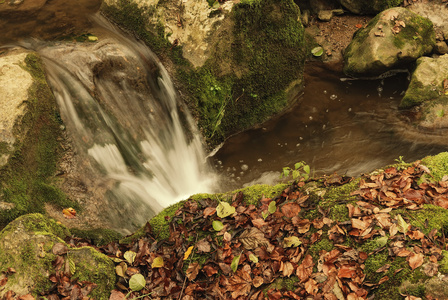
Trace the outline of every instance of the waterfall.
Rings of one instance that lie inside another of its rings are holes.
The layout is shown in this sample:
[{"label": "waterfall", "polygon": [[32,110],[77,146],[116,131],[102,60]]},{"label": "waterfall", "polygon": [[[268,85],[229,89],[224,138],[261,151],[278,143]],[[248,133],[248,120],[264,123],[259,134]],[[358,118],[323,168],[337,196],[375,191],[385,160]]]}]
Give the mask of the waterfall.
[{"label": "waterfall", "polygon": [[74,144],[79,155],[85,155],[91,166],[99,172],[101,180],[111,182],[111,188],[107,193],[108,204],[116,207],[120,215],[133,220],[136,225],[141,225],[165,207],[198,192],[211,192],[214,176],[208,167],[200,136],[186,107],[180,103],[177,94],[166,70],[152,52],[143,44],[114,30],[103,18],[96,15],[95,19],[103,32],[97,43],[55,42],[51,44],[34,41],[28,46],[39,52],[43,59],[49,83],[55,96],[68,133]]}]

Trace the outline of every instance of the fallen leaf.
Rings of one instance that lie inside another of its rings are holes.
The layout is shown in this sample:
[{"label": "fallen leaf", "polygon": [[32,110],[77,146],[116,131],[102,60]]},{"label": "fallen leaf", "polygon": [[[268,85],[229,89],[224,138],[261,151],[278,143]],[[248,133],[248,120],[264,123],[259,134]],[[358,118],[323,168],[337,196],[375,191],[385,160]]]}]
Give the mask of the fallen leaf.
[{"label": "fallen leaf", "polygon": [[151,265],[152,268],[159,268],[164,267],[164,261],[162,257],[159,256],[155,258],[154,259]]},{"label": "fallen leaf", "polygon": [[279,271],[281,271],[283,276],[286,277],[290,277],[290,276],[294,271],[294,267],[291,262],[287,261],[286,262],[282,262],[282,263],[281,267]]},{"label": "fallen leaf", "polygon": [[235,299],[239,297],[244,297],[248,295],[251,289],[252,284],[252,280],[250,275],[251,273],[251,269],[249,265],[245,265],[245,266],[229,279],[230,289],[232,292],[232,298]]},{"label": "fallen leaf", "polygon": [[65,218],[72,219],[76,217],[76,210],[70,207],[70,208],[63,209],[62,212]]},{"label": "fallen leaf", "polygon": [[52,249],[52,253],[56,255],[63,255],[67,253],[68,252],[68,248],[66,244],[62,243],[55,243]]},{"label": "fallen leaf", "polygon": [[187,258],[189,257],[191,253],[194,248],[194,246],[190,246],[184,254],[184,256],[183,260],[189,259]]},{"label": "fallen leaf", "polygon": [[410,225],[404,221],[404,220],[400,214],[399,213],[396,217],[398,229],[400,232],[405,233],[408,231]]},{"label": "fallen leaf", "polygon": [[255,263],[258,263],[258,257],[251,253],[249,256],[249,260]]},{"label": "fallen leaf", "polygon": [[423,265],[423,271],[427,276],[431,277],[435,276],[438,272],[438,265],[439,264],[435,263],[430,262],[432,263],[427,263]]},{"label": "fallen leaf", "polygon": [[288,237],[284,238],[283,243],[283,247],[287,248],[290,247],[297,247],[302,244],[302,243],[299,238],[295,236],[290,236],[292,237]]},{"label": "fallen leaf", "polygon": [[244,248],[248,250],[254,249],[260,246],[264,246],[268,247],[270,243],[269,242],[265,237],[263,232],[258,229],[259,228],[253,227],[251,227],[247,229],[239,236],[238,240],[242,243]]},{"label": "fallen leaf", "polygon": [[238,267],[239,262],[241,255],[237,255],[239,256],[235,256],[232,261],[230,266],[233,272],[237,272],[236,271]]},{"label": "fallen leaf", "polygon": [[138,291],[142,290],[145,286],[146,285],[146,281],[143,275],[139,274],[136,274],[132,276],[129,281],[129,286],[132,291]]},{"label": "fallen leaf", "polygon": [[317,294],[318,288],[317,283],[314,279],[310,278],[306,283],[305,281],[305,290],[306,290],[308,294],[315,295]]},{"label": "fallen leaf", "polygon": [[124,257],[125,259],[128,263],[128,264],[132,265],[134,261],[137,254],[133,251],[127,251],[124,253]]},{"label": "fallen leaf", "polygon": [[27,295],[23,295],[18,298],[18,300],[35,300],[35,297],[30,294],[25,294]]},{"label": "fallen leaf", "polygon": [[117,290],[112,290],[111,294],[109,298],[109,300],[124,300],[126,299],[125,295],[121,292]]},{"label": "fallen leaf", "polygon": [[188,267],[186,273],[187,278],[191,281],[193,281],[197,276],[199,272],[199,269],[200,267],[198,262],[192,262]]},{"label": "fallen leaf", "polygon": [[277,210],[276,203],[275,201],[271,201],[269,204],[268,208],[268,212],[271,214],[274,214],[276,211]]},{"label": "fallen leaf", "polygon": [[287,203],[282,206],[281,207],[281,211],[287,218],[291,218],[295,216],[300,212],[301,208],[297,203]]},{"label": "fallen leaf", "polygon": [[300,282],[305,282],[309,278],[313,271],[313,267],[314,265],[313,260],[311,255],[307,254],[303,260],[301,264],[297,269],[296,274],[300,280]]},{"label": "fallen leaf", "polygon": [[217,269],[210,265],[206,265],[202,268],[202,272],[203,270],[209,278],[210,277],[213,276],[213,275],[218,273],[218,270]]},{"label": "fallen leaf", "polygon": [[253,280],[252,282],[253,286],[257,288],[263,284],[264,282],[263,278],[260,276],[256,276]]},{"label": "fallen leaf", "polygon": [[214,230],[219,232],[220,231],[224,228],[224,226],[222,222],[218,220],[215,220],[212,222],[212,226]]},{"label": "fallen leaf", "polygon": [[231,206],[229,203],[220,201],[218,206],[216,208],[217,213],[218,217],[223,218],[224,218],[231,215],[235,213],[235,207]]},{"label": "fallen leaf", "polygon": [[205,239],[202,239],[196,243],[197,250],[198,252],[202,252],[207,253],[211,251],[211,247],[209,242]]},{"label": "fallen leaf", "polygon": [[212,215],[216,212],[216,208],[214,207],[208,207],[204,209],[203,214],[204,218],[205,218]]},{"label": "fallen leaf", "polygon": [[416,269],[416,268],[421,266],[423,264],[424,256],[422,253],[417,253],[419,254],[414,254],[409,256],[408,258],[409,260],[409,264],[412,270]]}]

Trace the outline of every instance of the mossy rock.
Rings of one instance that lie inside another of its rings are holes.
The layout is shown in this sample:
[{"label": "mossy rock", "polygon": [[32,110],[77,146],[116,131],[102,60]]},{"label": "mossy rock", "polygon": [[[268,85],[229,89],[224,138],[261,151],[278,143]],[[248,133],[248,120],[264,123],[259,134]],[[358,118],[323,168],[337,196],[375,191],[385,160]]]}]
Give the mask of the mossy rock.
[{"label": "mossy rock", "polygon": [[53,94],[47,83],[41,59],[36,52],[27,53],[23,61],[19,64],[21,69],[32,78],[32,85],[25,85],[27,97],[24,101],[24,115],[14,123],[13,130],[15,141],[12,147],[14,150],[7,162],[0,170],[0,177],[1,187],[0,192],[2,200],[10,208],[6,210],[0,209],[0,229],[19,216],[29,213],[45,213],[45,203],[50,203],[60,208],[67,207],[80,208],[75,202],[69,200],[63,192],[54,184],[54,175],[57,169],[58,160],[63,152],[61,145],[62,131],[61,127],[62,123]]},{"label": "mossy rock", "polygon": [[384,11],[379,14],[369,22],[366,28],[359,29],[355,34],[352,41],[346,49],[344,53],[344,73],[350,76],[357,77],[362,77],[377,76],[393,69],[398,69],[408,67],[410,63],[414,62],[420,57],[431,52],[435,43],[435,32],[431,21],[404,8],[396,7]]},{"label": "mossy rock", "polygon": [[[306,50],[303,25],[298,20],[301,12],[293,0],[271,0],[243,1],[236,3],[227,2],[219,8],[219,14],[211,14],[203,21],[208,24],[213,19],[213,24],[200,44],[207,48],[199,62],[185,54],[191,51],[190,39],[197,40],[197,34],[188,22],[183,23],[183,31],[191,34],[178,40],[179,45],[171,43],[178,32],[178,26],[172,24],[172,2],[161,1],[151,6],[140,5],[130,0],[106,1],[103,10],[107,16],[136,33],[154,51],[165,60],[170,60],[174,65],[173,75],[182,93],[198,120],[198,125],[211,147],[217,145],[230,135],[261,123],[283,110],[295,101],[303,86],[303,74]],[[176,18],[189,20],[190,16],[185,12],[176,9]],[[195,0],[187,3],[183,9],[188,11],[191,5],[205,5]],[[198,19],[202,18],[202,12],[194,12]],[[206,6],[211,13],[215,8]]]},{"label": "mossy rock", "polygon": [[400,108],[409,108],[413,106],[421,104],[426,101],[434,100],[444,96],[443,81],[448,78],[448,54],[436,58],[426,57],[422,57],[417,60],[417,64],[415,70],[412,75],[411,81],[407,90],[400,104]]},{"label": "mossy rock", "polygon": [[[8,268],[13,268],[16,272],[8,276],[8,280],[0,292],[0,297],[10,290],[14,291],[17,295],[24,295],[30,293],[36,296],[43,292],[47,292],[53,287],[53,283],[49,280],[49,276],[55,273],[53,262],[57,256],[51,251],[56,243],[64,243],[64,238],[71,235],[68,229],[54,220],[40,214],[28,214],[20,217],[7,225],[0,233],[0,272],[6,272]],[[73,277],[81,281],[88,281],[97,284],[90,295],[96,299],[107,299],[115,284],[115,270],[113,262],[106,256],[89,247],[70,249],[66,255],[71,265]]]}]

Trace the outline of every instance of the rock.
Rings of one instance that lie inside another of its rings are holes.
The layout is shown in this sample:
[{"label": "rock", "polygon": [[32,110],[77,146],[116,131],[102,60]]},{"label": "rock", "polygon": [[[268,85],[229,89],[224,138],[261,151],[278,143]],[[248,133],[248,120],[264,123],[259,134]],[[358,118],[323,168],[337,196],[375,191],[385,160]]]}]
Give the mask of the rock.
[{"label": "rock", "polygon": [[396,68],[401,68],[414,61],[420,57],[431,52],[435,43],[435,32],[431,21],[416,14],[404,8],[391,8],[379,14],[369,22],[368,27],[359,29],[355,34],[352,41],[346,49],[344,53],[344,71],[347,75],[355,77],[370,76],[377,76],[389,70]]},{"label": "rock", "polygon": [[434,52],[441,55],[446,54],[448,53],[448,46],[446,42],[444,41],[439,41],[441,42],[437,42],[434,48]]},{"label": "rock", "polygon": [[348,10],[353,13],[358,14],[375,14],[387,9],[400,5],[404,0],[394,0],[390,1],[382,0],[338,0],[342,6],[343,6]]},{"label": "rock", "polygon": [[0,57],[0,107],[2,108],[0,111],[0,166],[4,166],[7,162],[10,155],[14,150],[14,144],[17,139],[22,139],[14,129],[14,125],[20,123],[26,107],[26,102],[28,98],[28,90],[31,86],[33,82],[32,76],[22,67],[25,63],[25,58],[29,52],[22,50],[15,49],[7,53]]},{"label": "rock", "polygon": [[53,283],[49,279],[49,275],[56,273],[52,264],[56,257],[53,251],[53,245],[58,244],[65,245],[67,250],[59,252],[65,261],[69,261],[71,276],[81,281],[93,282],[98,286],[88,295],[96,299],[108,299],[109,295],[115,284],[115,270],[113,262],[106,256],[90,247],[70,248],[64,243],[63,239],[71,234],[68,229],[51,219],[39,214],[30,214],[18,218],[5,227],[0,233],[0,272],[4,272],[9,268],[13,268],[15,273],[8,275],[8,280],[0,291],[1,298],[10,290],[14,291],[18,296],[30,293],[36,295],[53,287]]},{"label": "rock", "polygon": [[400,104],[400,108],[409,108],[413,106],[418,105],[426,101],[435,100],[444,95],[446,92],[443,85],[444,80],[448,78],[448,55],[444,55],[437,58],[422,57],[417,60],[417,66],[412,75],[411,81],[407,90]]},{"label": "rock", "polygon": [[[106,0],[102,9],[106,16],[134,31],[156,52],[156,47],[162,48],[162,55],[170,50],[174,57],[171,72],[180,86],[185,85],[190,94],[184,93],[186,102],[197,108],[199,124],[200,128],[210,145],[217,145],[230,135],[266,121],[271,116],[280,112],[297,99],[303,84],[303,73],[306,51],[303,26],[300,22],[300,9],[294,1],[265,0],[256,5],[249,1],[226,1],[210,6],[209,1],[198,0],[180,1],[160,1],[152,5],[147,1],[118,1]],[[130,17],[125,15],[124,11],[132,11],[139,23],[146,24],[144,28],[140,27],[129,21]],[[173,44],[163,51],[166,44],[166,38]]]}]

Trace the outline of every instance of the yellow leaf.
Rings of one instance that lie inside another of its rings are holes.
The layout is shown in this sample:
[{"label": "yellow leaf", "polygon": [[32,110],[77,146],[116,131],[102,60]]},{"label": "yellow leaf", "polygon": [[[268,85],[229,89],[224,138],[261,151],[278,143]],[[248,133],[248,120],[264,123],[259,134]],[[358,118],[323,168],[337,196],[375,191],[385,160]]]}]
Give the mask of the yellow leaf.
[{"label": "yellow leaf", "polygon": [[164,262],[162,257],[156,257],[153,261],[151,265],[152,268],[160,268],[164,266]]},{"label": "yellow leaf", "polygon": [[295,236],[290,236],[292,237],[286,237],[283,241],[283,247],[287,248],[288,247],[298,247],[302,243],[299,238]]},{"label": "yellow leaf", "polygon": [[407,232],[409,228],[409,224],[405,222],[401,215],[397,215],[396,217],[397,221],[398,229],[400,232],[405,233]]},{"label": "yellow leaf", "polygon": [[224,218],[231,215],[235,213],[235,207],[231,206],[229,203],[220,201],[220,202],[216,209],[217,210],[217,214],[220,218]]},{"label": "yellow leaf", "polygon": [[184,254],[184,259],[182,260],[186,260],[190,255],[194,247],[195,246],[190,246]]}]

